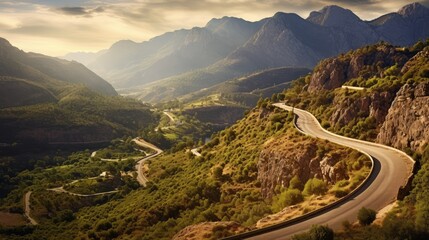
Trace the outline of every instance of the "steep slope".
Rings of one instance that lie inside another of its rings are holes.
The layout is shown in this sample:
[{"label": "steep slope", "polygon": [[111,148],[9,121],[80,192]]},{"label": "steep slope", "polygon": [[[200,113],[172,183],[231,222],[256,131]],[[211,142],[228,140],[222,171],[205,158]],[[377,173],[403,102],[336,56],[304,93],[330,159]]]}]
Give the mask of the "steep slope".
[{"label": "steep slope", "polygon": [[49,144],[82,144],[98,142],[107,142],[124,134],[130,134],[152,122],[156,119],[146,106],[133,100],[123,98],[118,96],[115,90],[105,81],[82,65],[76,62],[71,62],[34,53],[26,53],[17,49],[4,39],[0,39],[0,127],[1,143],[7,146],[24,143],[28,147]]},{"label": "steep slope", "polygon": [[[263,69],[285,66],[304,67],[313,67],[319,60],[370,44],[378,42],[383,40],[395,45],[400,44],[412,44],[429,36],[429,25],[425,24],[429,16],[429,10],[420,4],[416,3],[404,7],[397,13],[388,14],[370,22],[364,22],[349,10],[336,6],[328,6],[319,11],[311,13],[307,19],[303,19],[296,14],[286,13],[276,13],[273,17],[266,19],[260,29],[242,45],[220,60],[207,67],[160,80],[148,85],[144,85],[134,90],[140,93],[138,97],[145,101],[156,102],[170,100],[203,88],[207,88],[230,79],[245,75]],[[153,92],[161,92],[154,96]]]},{"label": "steep slope", "polygon": [[[25,80],[47,90],[52,92],[56,96],[65,88],[72,85],[83,85],[99,93],[107,95],[118,95],[112,86],[81,64],[73,61],[72,62],[34,53],[26,53],[14,47],[5,39],[0,39],[0,76],[5,76]],[[14,97],[14,95],[9,93],[4,92],[9,97]],[[20,89],[13,88],[17,91]],[[8,82],[12,82],[10,78]],[[10,88],[14,87],[12,84]]]},{"label": "steep slope", "polygon": [[242,44],[259,29],[262,21],[254,23],[231,17],[225,17],[221,19],[214,19],[207,23],[206,27],[200,28],[196,27],[189,30],[179,30],[161,35],[146,42],[138,43],[130,41],[120,41],[116,43],[109,49],[102,54],[100,54],[91,62],[86,65],[118,87],[134,86],[149,83],[164,78],[200,68],[205,67],[223,58],[232,51]]},{"label": "steep slope", "polygon": [[394,44],[405,46],[414,44],[415,40],[423,40],[427,38],[429,34],[429,27],[427,27],[427,23],[429,20],[429,9],[418,3],[414,3],[405,6],[395,13],[391,13],[380,17],[372,21],[368,22],[373,28],[377,33],[379,33],[383,40],[386,40]]}]

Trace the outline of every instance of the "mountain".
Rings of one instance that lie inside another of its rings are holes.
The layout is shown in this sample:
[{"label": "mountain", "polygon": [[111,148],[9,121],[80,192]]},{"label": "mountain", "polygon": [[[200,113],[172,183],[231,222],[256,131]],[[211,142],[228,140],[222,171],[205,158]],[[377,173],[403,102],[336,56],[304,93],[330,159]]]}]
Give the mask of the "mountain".
[{"label": "mountain", "polygon": [[405,6],[395,13],[391,13],[380,17],[372,21],[368,22],[372,27],[375,31],[379,33],[382,39],[390,41],[395,44],[399,45],[406,46],[413,44],[417,40],[422,40],[426,39],[429,35],[429,28],[427,23],[429,20],[429,9],[418,3],[413,3]]},{"label": "mountain", "polygon": [[[311,69],[303,68],[296,68],[285,67],[281,68],[274,68],[258,72],[242,77],[226,81],[208,88],[203,89],[184,96],[178,99],[186,103],[191,103],[194,101],[200,101],[205,98],[215,95],[219,95],[226,100],[249,107],[253,107],[260,97],[271,97],[273,88],[279,90],[275,92],[280,92],[284,90],[292,80],[294,80],[309,73]],[[270,93],[265,93],[267,91]]]},{"label": "mountain", "polygon": [[[173,32],[169,32],[145,42],[139,43],[128,40],[119,41],[111,46],[111,48],[95,55],[87,54],[83,59],[89,59],[94,58],[93,62],[87,63],[88,67],[105,78],[115,86],[120,87],[134,86],[149,83],[161,79],[204,67],[208,66],[221,59],[242,44],[260,28],[264,21],[254,22],[249,22],[242,19],[230,17],[224,17],[220,19],[212,19],[206,26],[201,28],[197,27],[187,30],[182,29]],[[82,55],[76,55],[70,54],[66,57],[78,60],[83,58]]]},{"label": "mountain", "polygon": [[[172,72],[169,64],[158,63],[164,78],[147,84],[146,77],[148,73],[134,71],[133,67],[126,68],[122,75],[116,75],[114,81],[117,86],[125,87],[124,92],[127,92],[127,87],[136,92],[141,100],[151,102],[159,102],[171,100],[220,83],[235,78],[265,69],[288,66],[312,68],[321,59],[329,57],[381,41],[385,41],[395,45],[407,46],[429,36],[429,25],[425,24],[429,18],[428,9],[419,3],[413,3],[402,8],[396,13],[387,14],[372,21],[363,21],[351,11],[337,6],[328,6],[318,11],[312,12],[306,20],[293,13],[277,13],[272,17],[253,23],[245,23],[252,27],[261,26],[255,31],[247,31],[248,35],[235,34],[243,37],[216,57],[209,58],[212,61],[201,61],[201,49],[197,53],[187,52],[189,59],[197,59],[205,64],[195,64],[191,61],[187,62],[188,66],[182,73],[178,71]],[[213,48],[223,47],[212,42],[204,50],[209,52]],[[211,27],[215,25],[213,21],[204,28],[211,32]],[[133,83],[128,81],[130,73],[135,77]],[[126,58],[134,58],[134,55],[130,54]],[[95,72],[97,68],[89,65]],[[226,55],[222,59],[220,55]],[[191,32],[195,30],[185,30]],[[185,64],[181,62],[175,64]]]},{"label": "mountain", "polygon": [[73,86],[83,85],[96,92],[106,95],[113,96],[117,94],[111,85],[81,64],[74,61],[68,61],[39,54],[35,53],[26,53],[12,46],[6,39],[0,38],[0,108],[4,107],[25,105],[56,101],[63,91]]},{"label": "mountain", "polygon": [[35,53],[26,53],[14,47],[6,39],[0,39],[0,129],[1,143],[8,145],[15,143],[31,146],[50,144],[81,144],[103,142],[108,142],[114,138],[120,137],[124,134],[130,134],[154,122],[155,118],[147,106],[131,99],[126,99],[118,95],[111,85],[78,62],[63,60]]}]

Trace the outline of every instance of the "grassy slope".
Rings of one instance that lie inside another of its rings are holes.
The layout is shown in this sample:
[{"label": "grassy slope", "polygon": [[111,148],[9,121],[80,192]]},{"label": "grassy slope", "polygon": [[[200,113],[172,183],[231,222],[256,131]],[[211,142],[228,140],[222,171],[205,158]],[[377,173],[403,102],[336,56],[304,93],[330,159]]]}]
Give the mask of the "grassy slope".
[{"label": "grassy slope", "polygon": [[[261,194],[261,187],[258,179],[257,165],[260,153],[265,143],[281,138],[288,139],[281,143],[292,148],[296,144],[302,142],[318,142],[300,134],[292,126],[292,115],[266,105],[252,111],[243,119],[236,124],[214,136],[213,140],[202,149],[203,157],[195,157],[191,154],[183,151],[166,155],[150,161],[149,168],[149,177],[151,181],[147,188],[133,191],[121,198],[113,198],[107,203],[87,208],[77,209],[75,215],[76,219],[64,223],[56,230],[52,229],[51,220],[44,219],[45,224],[38,227],[31,236],[40,237],[48,235],[55,238],[68,237],[78,237],[89,238],[93,237],[120,236],[124,238],[149,239],[169,239],[180,230],[189,225],[204,221],[236,221],[249,227],[262,217],[273,212],[272,203],[280,204],[278,198],[270,199],[264,199]],[[350,152],[338,146],[329,144],[327,154],[331,151],[341,152],[347,156]],[[355,157],[346,160],[353,162]],[[336,187],[329,184],[330,189]],[[279,193],[283,192],[279,186]],[[55,201],[60,206],[61,202]]]}]

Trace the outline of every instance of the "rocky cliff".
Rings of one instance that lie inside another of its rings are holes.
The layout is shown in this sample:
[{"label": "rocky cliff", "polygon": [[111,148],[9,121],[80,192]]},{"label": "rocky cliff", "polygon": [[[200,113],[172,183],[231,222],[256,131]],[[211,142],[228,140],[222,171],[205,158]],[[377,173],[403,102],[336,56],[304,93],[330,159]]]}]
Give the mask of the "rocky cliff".
[{"label": "rocky cliff", "polygon": [[409,58],[409,54],[401,50],[390,45],[381,44],[365,47],[353,52],[333,58],[331,58],[321,61],[315,68],[309,83],[308,90],[311,94],[321,90],[331,90],[340,87],[346,82],[356,78],[368,79],[375,76],[382,77],[384,73],[381,70],[387,66],[397,65],[397,66],[402,67]]},{"label": "rocky cliff", "polygon": [[417,84],[407,84],[403,86],[397,94],[387,115],[386,120],[381,128],[377,138],[377,142],[392,146],[399,149],[406,149],[408,148],[414,151],[422,152],[425,145],[429,143],[429,81]]},{"label": "rocky cliff", "polygon": [[333,101],[333,106],[334,110],[329,120],[331,127],[337,124],[342,127],[346,125],[358,116],[361,117],[370,117],[374,118],[376,125],[382,124],[389,109],[391,103],[394,97],[392,93],[386,91],[384,92],[375,92],[365,96],[365,95],[352,98],[345,98],[342,96],[336,96]]},{"label": "rocky cliff", "polygon": [[258,179],[261,184],[261,192],[264,197],[273,197],[277,186],[288,188],[291,178],[297,176],[303,185],[311,178],[319,178],[330,184],[335,184],[338,180],[349,179],[349,176],[347,168],[346,159],[351,156],[357,158],[359,154],[349,149],[323,141],[314,139],[307,139],[303,136],[292,136],[286,135],[280,138],[266,142],[263,150],[261,151],[258,164]]}]

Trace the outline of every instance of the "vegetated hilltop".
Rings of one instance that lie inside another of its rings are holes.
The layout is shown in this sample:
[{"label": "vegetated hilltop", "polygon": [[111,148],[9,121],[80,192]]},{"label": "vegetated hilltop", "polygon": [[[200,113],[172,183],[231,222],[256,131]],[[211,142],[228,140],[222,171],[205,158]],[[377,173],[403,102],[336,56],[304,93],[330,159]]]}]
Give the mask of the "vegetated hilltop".
[{"label": "vegetated hilltop", "polygon": [[49,102],[55,102],[61,93],[73,85],[83,85],[94,91],[104,95],[113,96],[117,94],[111,85],[81,64],[73,61],[72,62],[35,53],[26,53],[12,46],[6,39],[0,38],[0,82],[1,86],[0,93],[0,108],[35,104]]},{"label": "vegetated hilltop", "polygon": [[[404,6],[397,12],[384,15],[372,21],[363,21],[349,10],[336,6],[328,6],[318,11],[312,12],[308,18],[304,19],[293,13],[277,13],[271,17],[252,23],[240,19],[226,18],[209,22],[206,27],[189,30],[181,30],[159,36],[147,42],[137,43],[126,41],[119,42],[88,66],[116,86],[138,94],[143,101],[154,102],[167,101],[218,84],[227,80],[265,69],[288,66],[313,68],[322,59],[383,40],[395,45],[408,46],[420,40],[429,37],[429,10],[418,2]],[[238,39],[232,42],[229,38]],[[96,69],[106,69],[101,71]]]},{"label": "vegetated hilltop", "polygon": [[134,100],[119,97],[111,85],[79,63],[71,62],[33,53],[26,53],[14,47],[7,40],[1,39],[0,44],[0,122],[1,142],[5,144],[22,143],[26,142],[32,145],[52,143],[64,144],[75,143],[107,142],[112,139],[137,130],[154,122],[154,118],[148,107]]},{"label": "vegetated hilltop", "polygon": [[[429,122],[429,41],[420,42],[409,48],[396,47],[385,43],[364,47],[339,56],[321,61],[315,68],[310,76],[295,81],[293,87],[283,93],[287,103],[306,109],[314,113],[325,128],[346,136],[374,141],[392,146],[405,151],[416,160],[414,175],[410,180],[408,187],[409,192],[403,190],[398,194],[399,204],[379,227],[346,229],[347,233],[340,234],[341,238],[349,239],[352,233],[355,239],[366,239],[375,236],[386,239],[426,239],[429,234],[429,223],[426,217],[429,213],[427,202],[429,201],[427,174],[429,169],[429,133],[427,129]],[[363,87],[362,90],[341,88],[341,86]]]}]

